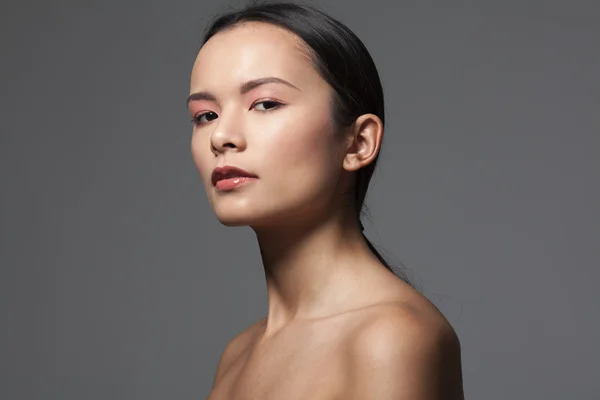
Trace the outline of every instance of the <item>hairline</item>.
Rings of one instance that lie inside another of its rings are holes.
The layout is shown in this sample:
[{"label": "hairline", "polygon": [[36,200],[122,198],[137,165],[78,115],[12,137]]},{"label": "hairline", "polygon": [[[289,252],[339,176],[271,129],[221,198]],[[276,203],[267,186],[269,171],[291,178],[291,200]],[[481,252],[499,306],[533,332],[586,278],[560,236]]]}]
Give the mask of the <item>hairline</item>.
[{"label": "hairline", "polygon": [[330,116],[332,120],[334,128],[336,132],[340,131],[347,126],[336,119],[336,112],[337,104],[339,101],[339,95],[333,86],[327,80],[323,74],[318,55],[314,49],[302,38],[284,25],[274,21],[266,21],[252,17],[248,17],[234,22],[225,27],[221,28],[210,36],[209,38],[205,38],[204,42],[200,49],[213,37],[219,34],[231,31],[242,26],[253,25],[252,24],[273,26],[285,32],[291,36],[295,42],[297,48],[312,66],[322,79],[326,82],[330,89]]}]

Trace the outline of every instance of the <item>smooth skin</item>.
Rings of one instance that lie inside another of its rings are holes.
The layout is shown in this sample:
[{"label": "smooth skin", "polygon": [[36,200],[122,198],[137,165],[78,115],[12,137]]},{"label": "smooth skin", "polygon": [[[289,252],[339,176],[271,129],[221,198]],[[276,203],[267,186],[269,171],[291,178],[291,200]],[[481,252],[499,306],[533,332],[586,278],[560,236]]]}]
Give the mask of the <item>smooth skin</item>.
[{"label": "smooth skin", "polygon": [[[216,34],[201,49],[194,64],[191,76],[189,110],[194,122],[191,150],[209,200],[220,222],[228,226],[250,226],[256,234],[264,266],[268,297],[268,315],[234,337],[225,348],[218,365],[209,399],[362,400],[463,400],[460,345],[453,328],[432,303],[385,268],[369,250],[360,232],[350,200],[353,172],[372,162],[380,149],[383,132],[382,120],[372,114],[362,115],[344,132],[336,131],[331,118],[332,89],[314,69],[304,44],[296,36],[281,28],[266,23],[250,22]],[[212,169],[225,165],[235,166],[258,175],[254,182],[229,192],[218,191],[211,183]]]}]

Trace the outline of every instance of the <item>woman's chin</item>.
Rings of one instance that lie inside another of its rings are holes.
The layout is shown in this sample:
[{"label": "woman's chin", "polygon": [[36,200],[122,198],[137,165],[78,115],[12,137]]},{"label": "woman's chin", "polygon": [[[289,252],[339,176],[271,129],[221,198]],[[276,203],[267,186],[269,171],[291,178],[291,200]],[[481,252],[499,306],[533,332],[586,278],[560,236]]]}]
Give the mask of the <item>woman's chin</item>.
[{"label": "woman's chin", "polygon": [[216,216],[218,220],[222,225],[230,227],[249,226],[256,222],[256,218],[250,215],[246,215],[239,213],[217,213]]},{"label": "woman's chin", "polygon": [[247,226],[251,224],[238,220],[227,220],[219,219],[219,222],[223,225],[229,227],[234,227]]},{"label": "woman's chin", "polygon": [[223,225],[229,227],[235,227],[248,226],[254,229],[256,228],[276,225],[276,221],[287,220],[286,218],[278,218],[268,214],[260,214],[256,211],[247,213],[240,210],[236,212],[217,212],[216,215],[218,221]]}]

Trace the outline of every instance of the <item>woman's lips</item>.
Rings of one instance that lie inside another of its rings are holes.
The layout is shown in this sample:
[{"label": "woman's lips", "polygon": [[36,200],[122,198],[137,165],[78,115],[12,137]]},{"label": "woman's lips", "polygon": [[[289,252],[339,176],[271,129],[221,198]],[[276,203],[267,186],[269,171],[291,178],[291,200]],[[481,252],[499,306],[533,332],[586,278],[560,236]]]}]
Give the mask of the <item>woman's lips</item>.
[{"label": "woman's lips", "polygon": [[218,167],[214,169],[211,175],[211,183],[219,190],[232,190],[247,184],[259,178],[254,174],[237,167],[231,166],[225,166],[223,167]]},{"label": "woman's lips", "polygon": [[251,177],[235,177],[231,178],[228,178],[220,180],[216,182],[215,186],[217,190],[226,191],[232,190],[240,187],[257,180],[257,178]]}]

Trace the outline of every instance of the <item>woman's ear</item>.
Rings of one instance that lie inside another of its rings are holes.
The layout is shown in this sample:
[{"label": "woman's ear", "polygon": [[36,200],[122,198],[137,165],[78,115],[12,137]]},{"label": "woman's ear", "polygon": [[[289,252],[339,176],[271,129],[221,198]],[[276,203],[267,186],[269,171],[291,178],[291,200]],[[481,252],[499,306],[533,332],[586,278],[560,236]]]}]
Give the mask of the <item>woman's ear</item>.
[{"label": "woman's ear", "polygon": [[349,133],[346,152],[343,163],[343,168],[348,171],[355,171],[373,162],[375,159],[380,149],[383,136],[384,127],[380,118],[373,114],[364,114],[357,118]]}]

